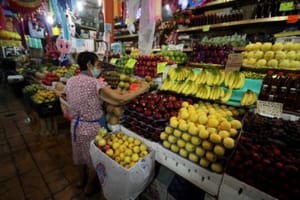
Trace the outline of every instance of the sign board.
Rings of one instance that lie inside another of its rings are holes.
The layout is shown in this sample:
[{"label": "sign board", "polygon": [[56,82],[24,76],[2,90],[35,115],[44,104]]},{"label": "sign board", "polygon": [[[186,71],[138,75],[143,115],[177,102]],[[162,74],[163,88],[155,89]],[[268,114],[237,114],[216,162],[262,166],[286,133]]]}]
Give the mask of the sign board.
[{"label": "sign board", "polygon": [[242,65],[243,55],[240,53],[232,53],[228,55],[228,59],[225,67],[225,71],[240,71],[240,69]]},{"label": "sign board", "polygon": [[283,110],[283,104],[281,103],[268,101],[264,101],[258,100],[257,102],[257,106],[256,111],[257,113],[263,116],[274,118],[281,118]]}]

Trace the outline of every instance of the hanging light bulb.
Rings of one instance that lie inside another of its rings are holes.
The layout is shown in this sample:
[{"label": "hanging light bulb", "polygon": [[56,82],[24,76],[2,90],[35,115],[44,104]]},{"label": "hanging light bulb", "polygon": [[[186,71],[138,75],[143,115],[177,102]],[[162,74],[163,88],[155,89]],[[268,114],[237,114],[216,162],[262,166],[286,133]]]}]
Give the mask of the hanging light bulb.
[{"label": "hanging light bulb", "polygon": [[46,18],[46,22],[51,25],[55,24],[54,23],[54,19],[52,15],[47,15]]}]

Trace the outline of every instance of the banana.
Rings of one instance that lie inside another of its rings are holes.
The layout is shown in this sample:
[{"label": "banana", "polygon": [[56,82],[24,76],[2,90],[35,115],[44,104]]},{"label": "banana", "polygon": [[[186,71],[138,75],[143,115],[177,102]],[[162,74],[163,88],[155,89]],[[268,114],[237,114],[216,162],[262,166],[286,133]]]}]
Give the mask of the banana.
[{"label": "banana", "polygon": [[241,72],[239,74],[239,80],[237,84],[236,85],[236,89],[240,89],[244,87],[245,81],[245,74]]},{"label": "banana", "polygon": [[218,84],[218,85],[222,85],[223,81],[224,83],[225,77],[225,71],[224,70],[220,70],[220,78]]},{"label": "banana", "polygon": [[244,94],[241,100],[240,104],[243,106],[249,106],[254,104],[254,102],[255,104],[257,100],[257,96],[256,93],[250,90],[247,90]]},{"label": "banana", "polygon": [[191,71],[188,75],[187,80],[190,80],[195,81],[196,80],[198,75],[193,71]]},{"label": "banana", "polygon": [[205,93],[204,99],[209,99],[211,91],[211,87],[207,85],[203,86],[205,87],[206,95]]},{"label": "banana", "polygon": [[228,89],[225,94],[221,99],[222,104],[223,103],[227,103],[229,100],[232,94],[232,89]]}]

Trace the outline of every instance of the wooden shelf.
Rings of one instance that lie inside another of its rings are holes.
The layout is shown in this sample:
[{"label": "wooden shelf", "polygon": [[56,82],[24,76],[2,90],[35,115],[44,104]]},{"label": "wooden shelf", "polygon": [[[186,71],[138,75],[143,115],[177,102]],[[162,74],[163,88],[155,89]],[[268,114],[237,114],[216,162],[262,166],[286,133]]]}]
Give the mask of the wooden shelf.
[{"label": "wooden shelf", "polygon": [[224,5],[235,2],[237,0],[216,0],[218,1],[214,1],[203,5],[203,6],[194,8],[192,9],[197,9],[206,8],[222,5]]},{"label": "wooden shelf", "polygon": [[198,31],[202,30],[208,26],[209,26],[209,29],[219,28],[237,26],[248,25],[253,24],[272,23],[279,22],[283,22],[287,20],[289,18],[286,16],[281,16],[277,17],[266,18],[256,19],[251,19],[236,21],[222,23],[216,24],[207,25],[191,27],[187,28],[181,28],[176,31],[181,33],[184,32],[186,32]]},{"label": "wooden shelf", "polygon": [[132,34],[130,35],[126,35],[114,36],[115,41],[116,40],[127,39],[135,38],[138,37],[138,34]]},{"label": "wooden shelf", "polygon": [[[192,52],[192,48],[185,48],[184,47],[183,52]],[[151,52],[157,52],[161,51],[161,48],[156,48],[151,50],[153,51]]]},{"label": "wooden shelf", "polygon": [[83,25],[81,25],[79,26],[83,29],[96,31],[96,28],[95,27],[91,27]]}]

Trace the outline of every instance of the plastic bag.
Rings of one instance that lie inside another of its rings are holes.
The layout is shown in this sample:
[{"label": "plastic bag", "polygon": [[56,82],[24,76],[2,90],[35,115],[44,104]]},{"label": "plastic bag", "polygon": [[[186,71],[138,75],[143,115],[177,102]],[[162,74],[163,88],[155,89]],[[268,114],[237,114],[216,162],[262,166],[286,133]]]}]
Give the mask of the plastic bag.
[{"label": "plastic bag", "polygon": [[107,200],[132,200],[137,198],[144,190],[149,184],[152,180],[154,175],[155,157],[154,151],[150,150],[149,154],[129,169],[126,169],[120,165],[115,161],[109,157],[96,146],[93,140],[90,145],[90,154],[92,159],[93,165],[96,170],[100,183],[101,183],[104,195]]}]

